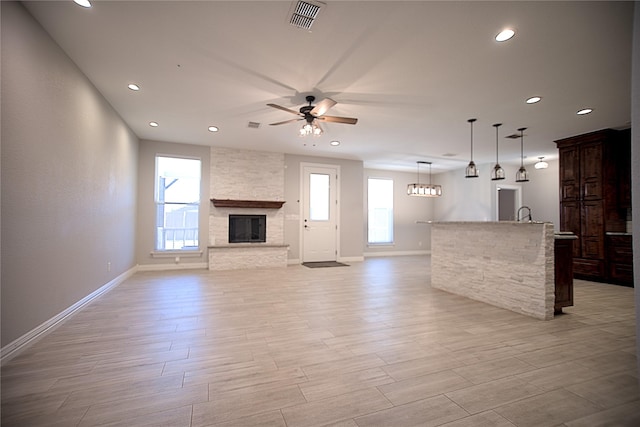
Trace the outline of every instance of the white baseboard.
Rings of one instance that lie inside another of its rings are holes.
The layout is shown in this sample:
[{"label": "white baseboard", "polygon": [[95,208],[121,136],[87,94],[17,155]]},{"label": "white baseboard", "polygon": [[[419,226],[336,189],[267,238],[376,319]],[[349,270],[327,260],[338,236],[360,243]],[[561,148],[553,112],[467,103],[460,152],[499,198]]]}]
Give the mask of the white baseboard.
[{"label": "white baseboard", "polygon": [[423,250],[419,251],[401,251],[379,252],[368,252],[364,253],[364,258],[371,257],[380,257],[401,256],[405,256],[426,255],[430,255],[432,251],[428,250]]},{"label": "white baseboard", "polygon": [[19,354],[27,348],[54,330],[64,322],[70,318],[93,300],[110,291],[137,272],[137,267],[134,267],[115,278],[95,291],[85,297],[55,316],[0,349],[0,366],[4,364]]},{"label": "white baseboard", "polygon": [[159,271],[178,270],[201,269],[208,269],[208,262],[200,262],[198,263],[183,263],[175,264],[177,263],[157,264],[145,264],[137,266],[138,271]]}]

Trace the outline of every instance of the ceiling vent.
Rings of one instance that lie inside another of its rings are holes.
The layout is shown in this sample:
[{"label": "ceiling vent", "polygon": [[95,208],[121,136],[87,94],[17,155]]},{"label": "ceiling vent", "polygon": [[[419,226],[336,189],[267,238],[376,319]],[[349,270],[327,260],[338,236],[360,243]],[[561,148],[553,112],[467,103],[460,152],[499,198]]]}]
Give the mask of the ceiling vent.
[{"label": "ceiling vent", "polygon": [[300,28],[309,30],[313,24],[323,4],[319,2],[307,0],[308,1],[298,0],[295,4],[293,11],[289,20],[289,23],[293,26]]},{"label": "ceiling vent", "polygon": [[248,124],[248,128],[252,128],[256,129],[260,127],[260,123],[256,122],[249,121]]}]

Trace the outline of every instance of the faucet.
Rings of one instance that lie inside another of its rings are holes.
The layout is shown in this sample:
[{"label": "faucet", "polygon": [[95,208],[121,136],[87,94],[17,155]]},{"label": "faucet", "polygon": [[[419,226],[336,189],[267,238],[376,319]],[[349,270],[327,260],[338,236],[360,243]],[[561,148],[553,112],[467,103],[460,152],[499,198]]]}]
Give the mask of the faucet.
[{"label": "faucet", "polygon": [[[528,206],[523,206],[519,208],[517,212],[517,221],[519,222],[523,220],[527,217],[528,217],[529,221],[532,221],[532,217],[531,210]],[[521,218],[520,217],[520,212],[525,208],[528,212],[529,213]]]}]

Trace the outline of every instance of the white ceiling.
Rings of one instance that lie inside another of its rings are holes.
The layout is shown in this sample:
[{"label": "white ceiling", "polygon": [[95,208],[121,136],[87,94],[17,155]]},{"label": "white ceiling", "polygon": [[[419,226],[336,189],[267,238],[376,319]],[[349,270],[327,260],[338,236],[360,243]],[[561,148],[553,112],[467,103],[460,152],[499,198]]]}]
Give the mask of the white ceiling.
[{"label": "white ceiling", "polygon": [[[365,167],[416,171],[416,161],[433,161],[433,172],[466,167],[470,156],[469,118],[478,118],[474,126],[474,160],[479,164],[495,162],[495,128],[491,125],[500,121],[500,163],[507,164],[520,162],[520,140],[503,138],[526,126],[524,149],[528,165],[538,157],[557,158],[554,140],[609,127],[630,127],[630,82],[633,2],[537,2],[327,1],[310,31],[288,25],[293,1],[94,1],[91,9],[84,9],[69,1],[24,2],[27,8],[75,62],[140,138],[154,140],[364,160]],[[301,122],[272,127],[268,124],[296,117],[286,112],[266,106],[270,102],[295,110],[306,104],[304,97],[309,94],[339,102],[326,114],[359,118],[357,125],[323,123],[325,134],[318,138],[297,136]],[[515,38],[500,44],[493,37],[506,26],[516,29]],[[535,94],[543,98],[541,102],[529,106],[524,101]],[[578,116],[575,112],[586,106],[595,109],[590,115]],[[142,88],[137,93],[126,88],[132,81]],[[216,125],[221,131],[212,134],[206,127]],[[330,140],[340,140],[340,147],[330,147]],[[261,123],[257,129],[247,127],[249,122]],[[160,123],[158,128],[149,127],[150,120]]]}]

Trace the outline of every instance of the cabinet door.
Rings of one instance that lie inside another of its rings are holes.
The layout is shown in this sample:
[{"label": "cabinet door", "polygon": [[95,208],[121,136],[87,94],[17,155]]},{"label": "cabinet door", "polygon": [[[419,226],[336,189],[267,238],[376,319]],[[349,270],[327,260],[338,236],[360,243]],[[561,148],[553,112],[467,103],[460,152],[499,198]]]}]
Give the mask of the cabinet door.
[{"label": "cabinet door", "polygon": [[580,166],[579,155],[579,151],[577,147],[573,146],[559,149],[560,157],[560,180],[561,200],[575,200],[579,199],[579,170]]},{"label": "cabinet door", "polygon": [[581,147],[580,160],[581,167],[580,172],[582,196],[582,200],[595,200],[602,199],[603,195],[602,190],[603,170],[602,166],[603,158],[603,150],[601,142],[587,144]]},{"label": "cabinet door", "polygon": [[[561,201],[560,222],[560,231],[567,231],[571,232],[577,236],[581,237],[581,212],[580,203],[577,201]],[[580,242],[577,242],[572,245],[573,249],[573,257],[581,257],[581,246]]]},{"label": "cabinet door", "polygon": [[587,258],[600,259],[604,258],[604,224],[603,205],[602,201],[585,201],[582,205],[581,235],[582,239],[582,257]]}]

